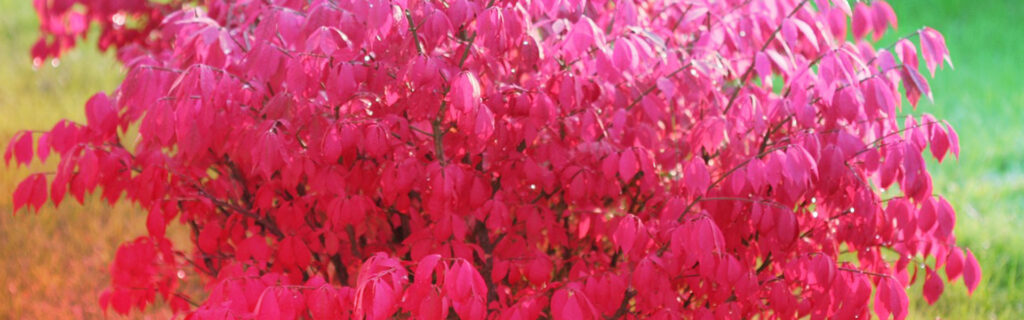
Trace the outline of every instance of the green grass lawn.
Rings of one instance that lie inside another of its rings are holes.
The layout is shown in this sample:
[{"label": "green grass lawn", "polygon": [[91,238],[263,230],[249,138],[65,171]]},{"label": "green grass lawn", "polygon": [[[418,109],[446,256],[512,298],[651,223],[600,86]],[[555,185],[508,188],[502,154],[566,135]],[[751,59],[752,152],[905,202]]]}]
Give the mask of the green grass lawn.
[{"label": "green grass lawn", "polygon": [[[107,206],[96,200],[80,205],[72,201],[65,201],[60,210],[48,205],[37,215],[21,212],[14,216],[11,211],[11,195],[19,180],[32,171],[54,170],[56,162],[52,159],[45,165],[34,164],[31,168],[0,168],[0,286],[0,319],[99,318],[102,314],[97,303],[98,294],[109,282],[108,266],[119,243],[144,233],[145,217],[129,205]],[[19,129],[48,129],[62,117],[84,122],[84,103],[96,91],[114,89],[122,77],[120,67],[110,54],[100,54],[94,49],[76,50],[63,57],[57,67],[47,64],[37,70],[33,69],[28,51],[36,36],[37,21],[29,0],[0,0],[0,101],[0,148],[6,148],[8,140]]]},{"label": "green grass lawn", "polygon": [[[959,133],[962,150],[959,160],[948,158],[943,164],[930,163],[936,191],[947,197],[958,211],[956,233],[959,243],[974,250],[984,270],[983,282],[970,298],[961,282],[946,286],[946,292],[936,305],[928,306],[920,296],[920,283],[911,289],[912,318],[978,319],[983,318],[1014,319],[1024,315],[1024,235],[1024,85],[1018,70],[1024,63],[1024,29],[1019,22],[1024,10],[1016,1],[984,0],[891,0],[900,20],[900,29],[880,41],[879,46],[889,45],[898,36],[927,24],[945,34],[956,69],[941,69],[931,81],[935,103],[924,100],[914,113],[927,112],[949,121]],[[118,243],[144,232],[144,216],[129,206],[108,207],[94,200],[84,206],[66,205],[55,211],[50,205],[40,215],[10,213],[10,196],[17,182],[30,171],[54,167],[53,162],[27,169],[0,169],[0,284],[0,318],[41,318],[61,314],[78,318],[97,315],[96,294],[107,282],[106,268]],[[27,52],[35,38],[36,19],[27,0],[0,0],[0,103],[0,148],[5,148],[9,138],[18,128],[47,129],[61,117],[84,121],[83,104],[97,90],[111,91],[122,77],[121,70],[109,54],[100,54],[91,46],[68,53],[56,68],[48,64],[34,70]]]},{"label": "green grass lawn", "polygon": [[[961,281],[946,287],[946,293],[934,306],[928,306],[920,296],[920,283],[912,289],[912,314],[914,318],[932,319],[938,316],[950,319],[971,319],[988,318],[1015,319],[1024,316],[1024,195],[1024,84],[1019,75],[1019,67],[1024,64],[1024,29],[1018,21],[1024,14],[1019,2],[995,0],[967,1],[900,0],[890,2],[900,18],[900,29],[896,34],[905,34],[922,25],[933,27],[944,34],[956,68],[939,71],[931,82],[936,103],[922,102],[915,113],[927,112],[949,121],[959,134],[962,149],[959,161],[945,161],[941,164],[930,163],[936,192],[945,195],[958,211],[956,232],[958,243],[973,250],[983,268],[983,279],[977,291],[969,299]],[[893,37],[887,37],[882,43],[891,43]]]}]

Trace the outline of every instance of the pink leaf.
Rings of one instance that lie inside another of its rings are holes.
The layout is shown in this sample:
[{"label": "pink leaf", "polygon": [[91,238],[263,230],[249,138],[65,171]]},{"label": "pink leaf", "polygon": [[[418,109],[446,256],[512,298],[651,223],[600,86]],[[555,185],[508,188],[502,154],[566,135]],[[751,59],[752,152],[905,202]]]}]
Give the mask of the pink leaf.
[{"label": "pink leaf", "polygon": [[634,245],[637,237],[637,233],[640,232],[641,226],[638,218],[634,215],[630,214],[620,219],[618,226],[612,237],[615,242],[623,252],[624,254],[628,254]]},{"label": "pink leaf", "polygon": [[970,296],[974,292],[981,280],[981,267],[970,249],[966,249],[966,259],[963,271],[964,281]]},{"label": "pink leaf", "polygon": [[900,60],[905,66],[910,66],[914,71],[918,70],[919,62],[917,56],[916,48],[913,43],[906,39],[901,39],[896,43],[895,51]]},{"label": "pink leaf", "polygon": [[455,80],[451,86],[450,98],[452,102],[452,107],[459,112],[466,112],[476,109],[480,102],[482,92],[480,84],[475,75],[470,72],[462,72]]},{"label": "pink leaf", "polygon": [[762,78],[762,82],[767,82],[767,80],[771,75],[771,64],[767,55],[763,52],[758,52],[755,56],[755,69],[760,77]]},{"label": "pink leaf", "polygon": [[877,53],[876,64],[879,69],[886,72],[894,70],[897,66],[896,59],[890,51],[886,49],[880,49]]},{"label": "pink leaf", "polygon": [[216,252],[219,246],[219,242],[218,238],[220,237],[221,229],[216,223],[212,223],[212,224],[205,226],[199,233],[197,242],[201,251],[205,253],[212,253]]},{"label": "pink leaf", "polygon": [[47,159],[51,151],[50,140],[51,133],[45,133],[39,136],[37,153],[41,162],[45,162]]},{"label": "pink leaf", "polygon": [[918,212],[918,225],[921,231],[926,232],[930,231],[934,225],[936,218],[936,212],[937,202],[934,198],[930,198],[921,203],[921,208]]},{"label": "pink leaf", "polygon": [[561,311],[562,319],[583,319],[583,314],[582,309],[579,305],[578,300],[574,296],[570,296],[567,300]]},{"label": "pink leaf", "polygon": [[950,148],[950,139],[945,130],[941,125],[935,124],[929,138],[930,149],[933,156],[940,164]]},{"label": "pink leaf", "polygon": [[33,154],[32,150],[33,146],[32,131],[22,131],[13,138],[9,144],[4,156],[8,164],[13,155],[19,165],[28,165],[31,161]]},{"label": "pink leaf", "polygon": [[[551,277],[551,273],[553,269],[553,266],[551,262],[547,257],[542,255],[533,259],[528,268],[527,279],[536,286],[540,286],[549,281]],[[624,254],[628,254],[628,250],[624,250]]]},{"label": "pink leaf", "polygon": [[890,314],[897,320],[901,320],[906,318],[908,310],[908,299],[905,292],[895,279],[888,278],[884,278],[878,283],[875,301],[875,310],[880,319],[888,319]]},{"label": "pink leaf", "polygon": [[636,66],[639,59],[637,52],[633,45],[628,38],[620,38],[615,42],[613,54],[613,62],[616,68],[621,72],[631,72]]},{"label": "pink leaf", "polygon": [[256,320],[262,320],[279,319],[283,317],[277,296],[273,287],[268,287],[263,292],[256,306]]},{"label": "pink leaf", "polygon": [[41,174],[34,175],[36,181],[33,185],[31,192],[29,203],[34,209],[37,212],[45,203],[47,199],[47,194],[46,190],[47,182],[45,175]]},{"label": "pink leaf", "polygon": [[622,180],[627,182],[631,180],[638,173],[639,169],[638,160],[636,155],[631,148],[622,151],[619,158],[618,167],[618,172],[619,176]]},{"label": "pink leaf", "polygon": [[441,258],[441,256],[437,254],[432,254],[422,258],[417,266],[415,274],[415,283],[420,284],[430,284],[434,270],[438,263]]},{"label": "pink leaf", "polygon": [[926,27],[919,30],[919,35],[921,46],[921,53],[927,67],[933,78],[937,66],[941,66],[943,61],[947,62],[952,67],[953,65],[944,38],[942,34],[931,28]]},{"label": "pink leaf", "polygon": [[702,159],[694,158],[689,163],[684,170],[684,178],[687,188],[693,193],[699,195],[703,195],[709,187],[711,182],[711,177],[705,164]]},{"label": "pink leaf", "polygon": [[901,69],[901,73],[900,73],[908,101],[915,107],[921,95],[923,94],[931,101],[933,101],[932,93],[927,82],[916,69],[904,65]]},{"label": "pink leaf", "polygon": [[117,112],[114,107],[113,102],[103,93],[97,93],[88,100],[86,104],[86,115],[89,127],[103,134],[115,134],[117,123]]},{"label": "pink leaf", "polygon": [[482,141],[486,141],[490,138],[494,131],[495,125],[495,118],[489,107],[485,106],[482,106],[477,109],[477,115],[475,123],[474,131],[479,139]]},{"label": "pink leaf", "polygon": [[[859,40],[861,39],[871,31],[873,23],[873,11],[863,2],[858,1],[855,6],[853,13],[852,23],[854,39]],[[839,0],[844,2],[846,0]]]},{"label": "pink leaf", "polygon": [[923,286],[923,294],[929,305],[934,304],[938,300],[942,293],[944,289],[944,284],[939,275],[933,271],[929,267],[926,270],[926,278],[925,282]]},{"label": "pink leaf", "polygon": [[873,13],[872,19],[874,32],[874,41],[878,41],[882,36],[887,25],[892,26],[893,30],[898,27],[897,18],[895,13],[890,5],[884,1],[871,1],[871,9]]},{"label": "pink leaf", "polygon": [[799,227],[794,213],[790,210],[776,209],[777,214],[776,229],[776,235],[780,243],[783,247],[787,247],[795,241]]},{"label": "pink leaf", "polygon": [[947,239],[951,237],[955,226],[956,218],[955,213],[952,207],[947,200],[940,196],[935,207],[937,226],[935,232],[936,239]]},{"label": "pink leaf", "polygon": [[163,238],[165,234],[166,225],[162,210],[156,209],[158,210],[152,210],[148,213],[147,218],[146,225],[148,233],[152,236],[159,238]]},{"label": "pink leaf", "polygon": [[962,249],[953,247],[949,254],[946,258],[946,264],[945,269],[947,280],[951,282],[955,280],[960,277],[963,273],[965,257]]},{"label": "pink leaf", "polygon": [[46,188],[47,184],[46,177],[42,174],[33,174],[19,183],[13,194],[13,211],[16,212],[23,206],[29,205],[37,212],[47,200]]}]

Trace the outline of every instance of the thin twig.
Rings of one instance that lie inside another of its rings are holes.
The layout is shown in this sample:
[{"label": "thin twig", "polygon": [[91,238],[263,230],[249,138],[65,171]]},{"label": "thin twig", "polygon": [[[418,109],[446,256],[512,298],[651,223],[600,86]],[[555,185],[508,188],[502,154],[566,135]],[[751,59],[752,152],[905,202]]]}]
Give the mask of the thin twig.
[{"label": "thin twig", "polygon": [[410,10],[405,9],[404,13],[409,25],[409,29],[412,33],[415,45],[417,50],[420,55],[425,55],[425,50],[420,41],[418,36],[417,29],[418,29],[411,16]]},{"label": "thin twig", "polygon": [[873,276],[880,277],[890,278],[891,276],[890,275],[872,272],[862,270],[843,267],[838,267],[837,269],[841,271],[844,271],[856,273]]}]

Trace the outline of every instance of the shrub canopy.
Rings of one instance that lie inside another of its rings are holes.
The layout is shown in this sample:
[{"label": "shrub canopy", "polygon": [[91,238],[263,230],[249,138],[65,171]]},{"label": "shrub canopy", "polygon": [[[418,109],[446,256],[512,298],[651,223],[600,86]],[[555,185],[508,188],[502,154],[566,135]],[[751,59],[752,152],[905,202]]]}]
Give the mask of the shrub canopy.
[{"label": "shrub canopy", "polygon": [[[98,24],[100,49],[113,48],[127,71],[125,81],[110,94],[98,93],[85,104],[87,123],[61,121],[48,131],[24,131],[15,136],[4,157],[22,164],[59,155],[58,170],[28,176],[15,192],[15,210],[96,192],[111,203],[125,199],[146,209],[148,234],[120,246],[110,270],[114,278],[99,303],[122,314],[151,304],[158,296],[191,319],[314,318],[536,319],[663,318],[811,318],[906,317],[908,283],[924,280],[924,298],[934,303],[946,283],[962,276],[969,290],[976,288],[981,273],[973,254],[954,245],[955,210],[933,190],[922,153],[927,148],[938,161],[960,152],[955,131],[930,115],[898,117],[903,95],[913,104],[932,95],[918,60],[931,74],[950,59],[942,35],[926,27],[880,49],[873,45],[898,19],[883,0],[851,6],[845,0],[685,1],[487,0],[325,0],[173,1],[35,0],[43,35],[32,51],[37,64],[66,51]],[[206,292],[196,299],[180,292],[184,268],[201,275]],[[192,245],[177,247],[164,237],[168,226],[188,229]]]}]

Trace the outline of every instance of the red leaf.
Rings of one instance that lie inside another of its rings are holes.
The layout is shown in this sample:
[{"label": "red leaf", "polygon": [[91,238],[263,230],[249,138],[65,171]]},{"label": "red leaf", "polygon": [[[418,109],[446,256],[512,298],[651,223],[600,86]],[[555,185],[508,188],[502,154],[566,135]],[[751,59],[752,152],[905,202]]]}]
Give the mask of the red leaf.
[{"label": "red leaf", "polygon": [[879,79],[875,79],[869,80],[869,87],[865,92],[869,99],[866,99],[870,102],[873,101],[879,111],[888,116],[895,117],[896,107],[897,103],[896,96],[891,88],[886,84],[884,80]]},{"label": "red leaf", "polygon": [[676,95],[677,90],[676,83],[669,79],[664,77],[656,79],[656,85],[659,91],[661,91],[664,96],[670,99]]},{"label": "red leaf", "polygon": [[303,243],[301,239],[297,237],[287,237],[279,243],[277,262],[286,268],[294,268],[301,269],[305,268],[310,264],[312,259],[311,254],[307,246]]},{"label": "red leaf", "polygon": [[568,289],[561,289],[555,292],[551,301],[552,318],[556,320],[566,319],[566,320],[589,319],[594,319],[596,315],[596,310],[592,304],[588,301],[584,292],[576,288],[580,287],[578,283],[571,283]]},{"label": "red leaf", "polygon": [[890,51],[886,49],[880,49],[877,53],[877,67],[887,73],[891,71],[896,70],[897,66],[896,59]]},{"label": "red leaf", "polygon": [[755,56],[755,62],[754,60],[755,69],[758,74],[762,79],[762,83],[766,83],[768,78],[770,78],[771,74],[771,63],[767,55],[763,52],[758,52]]},{"label": "red leaf", "polygon": [[906,318],[908,311],[908,299],[905,292],[895,279],[884,278],[878,283],[875,301],[875,310],[880,319],[888,319],[891,314],[897,320],[901,320]]},{"label": "red leaf", "polygon": [[332,27],[322,26],[315,31],[312,32],[306,40],[306,50],[313,52],[320,52],[328,56],[332,55],[341,48],[347,47],[351,43],[345,43],[348,42],[347,36],[338,29]]},{"label": "red leaf", "polygon": [[596,26],[593,20],[586,16],[583,16],[572,26],[569,34],[565,37],[564,50],[573,55],[578,55],[583,53],[593,46],[603,47],[604,43],[600,38],[604,33]]},{"label": "red leaf", "polygon": [[41,162],[45,162],[49,155],[51,150],[50,143],[50,137],[51,133],[45,133],[39,136],[37,153]]},{"label": "red leaf", "polygon": [[547,256],[541,255],[532,260],[528,268],[528,271],[526,275],[528,280],[534,285],[539,287],[551,280],[551,273],[553,269],[553,265]]},{"label": "red leaf", "polygon": [[956,218],[955,213],[951,205],[944,198],[940,196],[935,207],[937,223],[935,234],[936,238],[941,239],[947,239],[951,237],[955,226]]},{"label": "red leaf", "polygon": [[928,84],[924,78],[920,74],[917,70],[904,65],[901,69],[901,73],[900,73],[908,101],[910,101],[913,106],[916,106],[921,95],[923,94],[931,101],[933,101],[933,97]]},{"label": "red leaf", "polygon": [[85,108],[89,128],[96,130],[102,134],[107,135],[116,133],[117,119],[117,112],[114,107],[113,103],[103,92],[93,95],[87,102]]},{"label": "red leaf", "polygon": [[959,155],[960,147],[959,142],[958,135],[955,131],[949,124],[944,121],[947,130],[948,136],[950,143],[950,150],[958,159]]},{"label": "red leaf", "polygon": [[927,232],[931,230],[934,225],[936,218],[936,213],[937,203],[934,198],[930,198],[926,200],[921,203],[921,207],[918,213],[918,217],[917,221],[919,227],[922,232]]},{"label": "red leaf", "polygon": [[33,185],[29,199],[29,204],[33,207],[36,212],[44,205],[47,199],[47,191],[46,193],[47,181],[45,175],[41,174],[35,174],[35,182]]},{"label": "red leaf", "polygon": [[620,72],[629,73],[635,68],[639,59],[637,52],[633,45],[628,38],[618,38],[614,45],[613,58],[613,62],[615,66]]},{"label": "red leaf", "polygon": [[852,23],[854,39],[859,40],[861,39],[870,32],[873,24],[873,13],[864,2],[857,2],[854,9],[853,14]]},{"label": "red leaf", "polygon": [[610,153],[603,158],[601,168],[602,172],[607,179],[615,179],[616,173],[618,169],[620,161],[620,157],[618,153]]},{"label": "red leaf", "polygon": [[904,67],[908,67],[914,70],[918,70],[919,62],[917,56],[916,48],[913,43],[906,39],[901,39],[896,43],[895,51],[901,62],[903,63]]},{"label": "red leaf", "polygon": [[966,259],[963,271],[964,281],[968,291],[969,295],[973,293],[979,284],[981,279],[981,267],[970,249],[966,249]]},{"label": "red leaf", "polygon": [[711,177],[705,164],[701,158],[694,158],[689,162],[684,171],[684,179],[687,187],[694,195],[704,195],[711,183]]},{"label": "red leaf", "polygon": [[640,232],[642,225],[640,225],[639,219],[634,215],[630,214],[621,218],[615,232],[612,237],[615,242],[623,252],[624,254],[628,254],[634,245],[637,237],[637,233]]},{"label": "red leaf", "polygon": [[327,286],[323,286],[317,289],[308,291],[307,296],[309,311],[313,319],[332,319],[338,317],[341,311],[338,302],[337,295],[331,287]]},{"label": "red leaf", "polygon": [[487,106],[482,106],[477,109],[477,113],[474,130],[479,140],[487,142],[493,133],[495,128],[495,120],[494,115]]},{"label": "red leaf", "polygon": [[374,285],[374,291],[372,311],[367,317],[367,319],[388,319],[394,312],[394,306],[397,299],[397,296],[392,287],[382,281],[371,281]]},{"label": "red leaf", "polygon": [[833,1],[833,5],[839,9],[838,11],[842,12],[848,16],[852,15],[852,11],[850,6],[848,2],[846,1]]},{"label": "red leaf", "polygon": [[620,23],[627,26],[631,26],[637,24],[638,15],[636,6],[633,1],[623,1],[615,6],[616,11],[614,16],[617,23]]},{"label": "red leaf", "polygon": [[122,315],[127,315],[131,308],[131,298],[125,291],[108,288],[101,293],[100,300],[101,305],[106,309],[111,306],[113,306],[116,312]]},{"label": "red leaf", "polygon": [[855,86],[849,87],[839,92],[834,101],[834,103],[842,117],[850,121],[853,121],[857,119],[864,104],[863,96],[858,87]]},{"label": "red leaf", "polygon": [[42,174],[33,174],[19,183],[13,195],[13,211],[16,212],[23,206],[28,205],[34,208],[37,212],[47,200],[46,188],[47,184],[46,177]]},{"label": "red leaf", "polygon": [[794,213],[789,210],[779,208],[774,210],[777,212],[776,230],[776,234],[780,243],[783,247],[787,247],[795,241],[799,230],[798,222]]},{"label": "red leaf", "polygon": [[481,99],[482,91],[481,86],[475,75],[470,72],[463,72],[457,77],[451,85],[451,91],[449,95],[453,110],[460,112],[466,112],[477,109]]},{"label": "red leaf", "polygon": [[950,251],[949,254],[946,258],[946,264],[945,271],[947,276],[947,280],[951,282],[955,280],[961,276],[964,268],[964,260],[965,258],[962,249],[953,247]]},{"label": "red leaf", "polygon": [[936,273],[930,268],[926,268],[926,278],[925,282],[923,286],[923,294],[929,305],[934,304],[938,300],[942,293],[944,288],[944,284],[940,276]]},{"label": "red leaf", "polygon": [[221,235],[221,227],[215,222],[203,227],[199,233],[197,242],[201,251],[205,253],[210,254],[217,252],[219,245],[219,238]]},{"label": "red leaf", "polygon": [[16,163],[27,166],[31,161],[33,154],[32,150],[33,146],[32,131],[22,131],[14,136],[12,139],[5,152],[4,157],[7,164],[9,165],[12,155],[16,159]]},{"label": "red leaf", "polygon": [[434,273],[435,268],[437,264],[441,258],[441,256],[437,254],[432,254],[422,258],[417,266],[414,279],[416,284],[428,284],[432,283],[432,277]]},{"label": "red leaf", "polygon": [[385,319],[397,312],[398,304],[407,283],[405,268],[401,266],[397,260],[390,257],[385,252],[378,252],[377,254],[367,259],[360,268],[356,286],[355,299],[354,304],[357,318],[380,319]]},{"label": "red leaf", "polygon": [[163,238],[165,234],[166,228],[166,223],[161,209],[155,208],[156,209],[151,209],[147,216],[146,226],[148,231],[149,235],[159,238]]},{"label": "red leaf", "polygon": [[241,261],[252,259],[258,262],[266,262],[270,257],[270,248],[267,246],[266,239],[261,236],[256,235],[247,238],[238,244],[236,253]]},{"label": "red leaf", "polygon": [[726,248],[724,235],[716,222],[709,217],[704,217],[695,222],[693,232],[691,235],[692,239],[692,243],[696,245],[699,250],[696,251],[700,254],[723,254]]},{"label": "red leaf", "polygon": [[950,139],[945,130],[934,118],[928,116],[927,121],[923,117],[922,121],[926,121],[935,124],[928,126],[931,130],[928,138],[931,152],[934,158],[940,163],[941,163],[944,157],[950,148]]},{"label": "red leaf", "polygon": [[634,178],[634,177],[639,171],[638,159],[632,148],[629,148],[622,151],[619,157],[618,166],[618,172],[619,176],[623,181],[627,182]]},{"label": "red leaf", "polygon": [[891,26],[894,30],[898,27],[897,18],[895,13],[890,5],[884,1],[871,1],[871,9],[873,13],[872,19],[874,32],[874,41],[878,41],[882,36],[887,24]]},{"label": "red leaf", "polygon": [[931,28],[925,27],[919,30],[919,36],[921,44],[921,53],[927,67],[933,78],[936,66],[941,66],[944,60],[952,67],[953,65],[948,50],[946,46],[944,37],[938,32]]},{"label": "red leaf", "polygon": [[448,296],[453,302],[453,307],[461,319],[483,319],[486,312],[484,302],[486,300],[488,289],[482,277],[473,266],[466,261],[460,259],[453,264],[446,274],[445,278],[446,280],[445,285]]},{"label": "red leaf", "polygon": [[337,70],[328,74],[327,89],[328,96],[332,102],[339,104],[343,103],[352,98],[356,91],[359,83],[356,81],[354,68],[348,64],[342,64],[335,69]]},{"label": "red leaf", "polygon": [[257,303],[255,315],[257,320],[264,320],[281,319],[283,316],[280,305],[275,292],[274,287],[267,287],[261,295]]},{"label": "red leaf", "polygon": [[561,319],[583,319],[583,314],[582,309],[579,305],[577,300],[574,296],[570,296],[562,307],[561,314]]},{"label": "red leaf", "polygon": [[846,21],[847,16],[851,14],[848,6],[850,5],[844,1],[839,1],[838,4],[846,6],[846,10],[827,10],[827,25],[830,27],[829,30],[834,37],[838,39],[843,39],[847,37],[847,19]]},{"label": "red leaf", "polygon": [[[788,18],[783,20],[781,25],[780,32],[781,36],[789,46],[797,46],[801,44],[798,41],[798,36],[796,23],[793,21],[800,21],[796,19]],[[755,60],[757,59],[755,55]]]},{"label": "red leaf", "polygon": [[419,319],[436,320],[447,319],[449,310],[448,301],[436,293],[431,292],[424,297],[419,307],[419,314],[414,316]]}]

